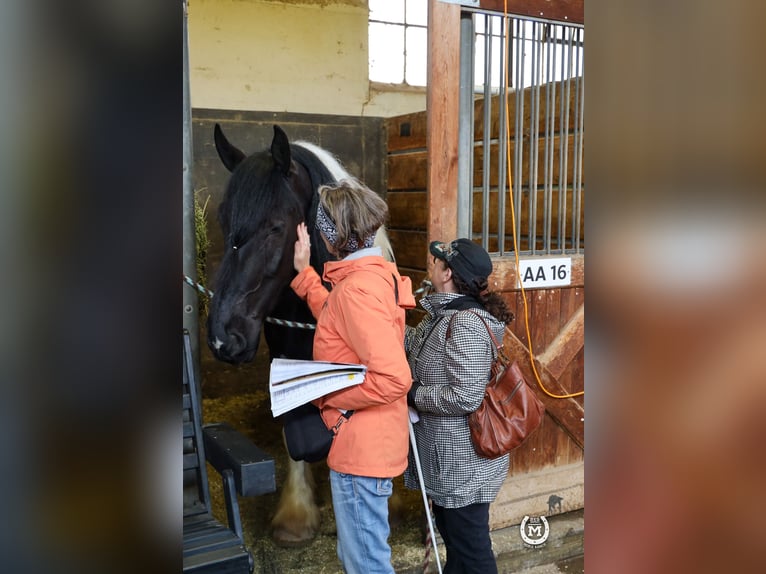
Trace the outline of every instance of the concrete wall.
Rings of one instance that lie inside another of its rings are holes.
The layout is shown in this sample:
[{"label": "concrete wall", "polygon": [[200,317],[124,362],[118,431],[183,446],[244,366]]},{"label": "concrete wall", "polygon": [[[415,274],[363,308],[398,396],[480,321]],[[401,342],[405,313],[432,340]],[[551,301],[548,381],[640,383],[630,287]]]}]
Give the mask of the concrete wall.
[{"label": "concrete wall", "polygon": [[258,0],[190,0],[188,13],[191,104],[193,108],[266,111],[357,116],[388,117],[425,109],[425,90],[403,91],[370,88],[368,73],[367,0],[285,0],[278,2]]}]

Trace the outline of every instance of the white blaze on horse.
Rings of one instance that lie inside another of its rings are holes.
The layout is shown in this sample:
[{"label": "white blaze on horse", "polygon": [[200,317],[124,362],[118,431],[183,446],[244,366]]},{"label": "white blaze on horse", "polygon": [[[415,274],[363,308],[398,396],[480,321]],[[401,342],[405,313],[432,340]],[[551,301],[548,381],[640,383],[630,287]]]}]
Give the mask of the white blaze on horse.
[{"label": "white blaze on horse", "polygon": [[[228,142],[218,124],[213,133],[218,155],[231,174],[223,200],[217,210],[225,244],[208,318],[208,344],[216,359],[236,364],[252,361],[258,348],[262,328],[272,358],[312,359],[314,330],[269,321],[265,318],[308,324],[316,323],[308,308],[288,286],[294,275],[293,258],[297,224],[305,220],[311,239],[311,264],[321,276],[324,263],[332,259],[315,225],[319,186],[352,177],[328,151],[306,142],[290,143],[284,131],[275,125],[270,149],[248,156]],[[310,466],[288,457],[288,474],[272,524],[272,536],[280,545],[300,545],[313,539],[319,528],[319,512],[315,502],[313,479]],[[393,255],[385,230],[381,228],[375,242],[392,261]]]}]

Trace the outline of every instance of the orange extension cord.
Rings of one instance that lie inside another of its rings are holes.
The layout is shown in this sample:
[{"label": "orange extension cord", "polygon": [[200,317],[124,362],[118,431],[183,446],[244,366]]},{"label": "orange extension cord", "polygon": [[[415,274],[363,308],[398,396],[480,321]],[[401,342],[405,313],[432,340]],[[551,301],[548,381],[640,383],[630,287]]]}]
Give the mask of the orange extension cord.
[{"label": "orange extension cord", "polygon": [[[504,21],[506,25],[504,31],[504,52],[506,56],[505,67],[505,97],[504,101],[505,111],[507,178],[511,201],[512,227],[516,268],[517,275],[520,267],[516,234],[516,218],[513,197],[513,186],[511,176],[510,129],[508,96],[509,60],[507,56],[509,52],[509,31],[507,5],[507,0],[504,0]],[[559,399],[570,398],[584,395],[584,391],[569,394],[557,395],[548,391],[543,384],[537,371],[529,325],[529,313],[526,293],[523,282],[519,280],[524,306],[525,323],[530,359],[532,369],[539,387],[550,397]]]}]

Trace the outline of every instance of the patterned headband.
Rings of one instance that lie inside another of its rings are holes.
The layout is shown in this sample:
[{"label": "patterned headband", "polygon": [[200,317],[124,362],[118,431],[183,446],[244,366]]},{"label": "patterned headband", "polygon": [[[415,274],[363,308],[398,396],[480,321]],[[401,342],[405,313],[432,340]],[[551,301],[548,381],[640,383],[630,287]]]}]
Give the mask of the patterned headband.
[{"label": "patterned headband", "polygon": [[334,223],[326,213],[324,210],[320,201],[317,208],[316,225],[332,246],[335,248],[338,240],[338,233],[337,228]]},{"label": "patterned headband", "polygon": [[[318,204],[316,221],[316,225],[332,246],[337,249],[339,237],[336,225],[324,210],[320,201]],[[356,252],[359,248],[359,242],[358,235],[352,231],[345,246],[345,250],[351,252]],[[376,234],[374,233],[366,239],[362,248],[369,248],[373,246]]]}]

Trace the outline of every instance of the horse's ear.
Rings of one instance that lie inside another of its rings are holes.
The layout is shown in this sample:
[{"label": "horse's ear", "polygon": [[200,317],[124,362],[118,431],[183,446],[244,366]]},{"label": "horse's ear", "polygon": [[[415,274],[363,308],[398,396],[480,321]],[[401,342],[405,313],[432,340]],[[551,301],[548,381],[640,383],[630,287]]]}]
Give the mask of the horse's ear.
[{"label": "horse's ear", "polygon": [[224,135],[220,125],[216,123],[214,129],[214,138],[216,149],[221,160],[227,169],[231,172],[246,158],[245,154],[240,150],[232,145]]},{"label": "horse's ear", "polygon": [[271,153],[276,165],[284,175],[289,175],[291,164],[291,158],[289,142],[286,133],[278,126],[274,124],[274,137],[271,146]]}]

